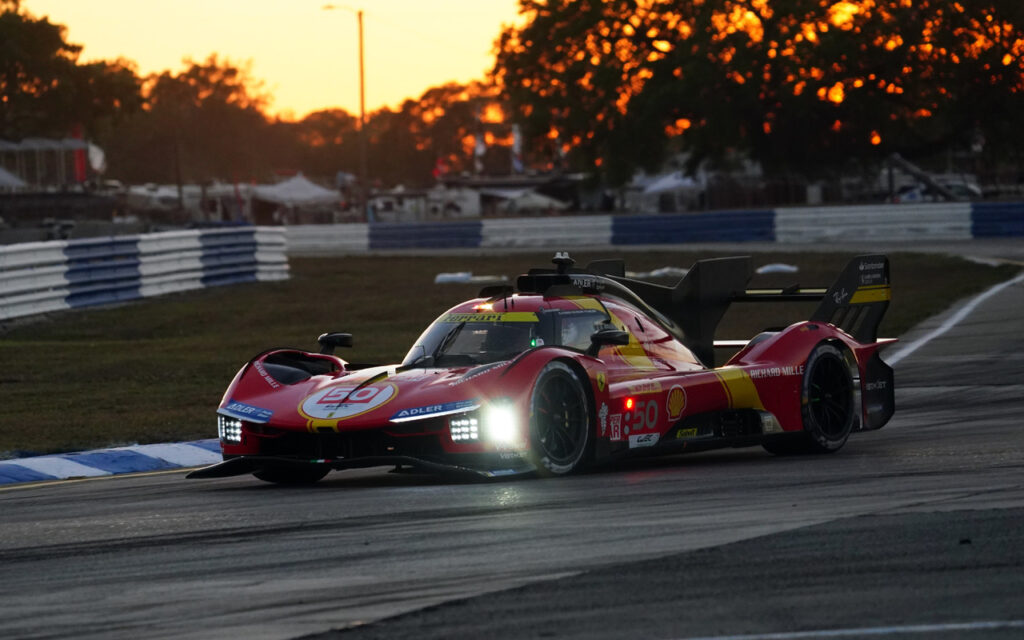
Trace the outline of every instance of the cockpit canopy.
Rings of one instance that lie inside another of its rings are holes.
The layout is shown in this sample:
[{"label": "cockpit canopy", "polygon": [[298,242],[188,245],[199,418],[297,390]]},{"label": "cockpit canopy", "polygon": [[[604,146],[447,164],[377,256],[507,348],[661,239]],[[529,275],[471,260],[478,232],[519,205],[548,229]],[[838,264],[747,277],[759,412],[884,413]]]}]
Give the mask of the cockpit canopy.
[{"label": "cockpit canopy", "polygon": [[449,312],[436,319],[418,339],[403,361],[404,366],[426,366],[449,367],[481,365],[510,359],[529,349],[546,345],[557,345],[584,351],[590,344],[590,336],[600,329],[612,327],[607,312],[591,309],[568,310],[552,309],[540,309],[535,311],[512,311],[500,312],[484,311],[463,313]]}]

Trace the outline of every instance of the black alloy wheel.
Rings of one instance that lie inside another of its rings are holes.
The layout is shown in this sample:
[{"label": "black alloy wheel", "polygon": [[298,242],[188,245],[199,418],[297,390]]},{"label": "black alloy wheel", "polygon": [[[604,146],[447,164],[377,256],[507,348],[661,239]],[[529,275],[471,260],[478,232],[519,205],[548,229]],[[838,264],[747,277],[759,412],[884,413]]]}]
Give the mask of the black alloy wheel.
[{"label": "black alloy wheel", "polygon": [[569,365],[560,361],[551,361],[541,372],[533,389],[530,405],[530,427],[531,447],[535,462],[541,472],[553,475],[564,475],[582,468],[587,460],[590,446],[591,419],[590,402],[579,378]]},{"label": "black alloy wheel", "polygon": [[798,434],[775,436],[764,442],[764,448],[777,455],[812,453],[829,453],[837,451],[845,444],[856,422],[858,410],[855,404],[855,386],[850,364],[842,349],[830,343],[820,343],[812,350],[806,361],[801,393],[801,411],[804,430]]}]

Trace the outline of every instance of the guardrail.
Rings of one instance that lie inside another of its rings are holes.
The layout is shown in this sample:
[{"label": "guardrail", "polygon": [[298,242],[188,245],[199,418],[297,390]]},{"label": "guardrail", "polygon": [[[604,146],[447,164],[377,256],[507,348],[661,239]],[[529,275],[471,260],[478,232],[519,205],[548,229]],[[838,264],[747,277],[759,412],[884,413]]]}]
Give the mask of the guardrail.
[{"label": "guardrail", "polygon": [[0,320],[65,309],[106,304],[180,291],[245,282],[283,280],[289,277],[285,228],[279,227],[244,227],[228,229],[179,231],[68,241],[37,242],[0,246]]},{"label": "guardrail", "polygon": [[997,236],[1024,236],[1024,203],[952,203],[789,208],[652,215],[588,215],[401,224],[355,224],[288,226],[289,253],[357,253],[375,250],[430,248],[567,248],[595,246],[759,241],[763,242],[812,243],[872,240],[891,242],[955,240]]}]

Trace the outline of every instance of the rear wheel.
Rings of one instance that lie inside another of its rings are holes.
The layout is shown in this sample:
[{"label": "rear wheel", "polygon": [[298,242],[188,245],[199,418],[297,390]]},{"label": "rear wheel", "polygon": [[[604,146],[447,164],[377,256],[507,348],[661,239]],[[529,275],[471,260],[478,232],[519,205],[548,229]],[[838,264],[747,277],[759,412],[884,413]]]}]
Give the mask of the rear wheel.
[{"label": "rear wheel", "polygon": [[300,485],[316,483],[330,472],[330,467],[319,465],[310,465],[299,467],[276,467],[268,468],[252,473],[255,477],[261,480],[277,484]]},{"label": "rear wheel", "polygon": [[829,453],[839,450],[846,442],[856,421],[857,409],[855,405],[854,383],[848,361],[840,349],[830,343],[821,343],[813,349],[806,362],[802,386],[801,401],[802,420],[804,429],[802,433],[776,437],[763,443],[764,449],[779,455],[802,453]]},{"label": "rear wheel", "polygon": [[541,372],[535,384],[530,401],[530,431],[531,451],[538,469],[543,473],[554,475],[563,475],[581,469],[588,459],[592,432],[590,403],[588,396],[578,376],[567,363],[552,360]]}]

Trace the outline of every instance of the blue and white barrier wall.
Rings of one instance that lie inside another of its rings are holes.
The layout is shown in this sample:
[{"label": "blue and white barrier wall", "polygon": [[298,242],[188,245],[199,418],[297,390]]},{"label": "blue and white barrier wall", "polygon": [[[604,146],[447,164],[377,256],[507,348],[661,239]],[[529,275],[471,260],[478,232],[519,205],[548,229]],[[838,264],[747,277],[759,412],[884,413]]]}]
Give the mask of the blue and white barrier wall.
[{"label": "blue and white barrier wall", "polygon": [[440,222],[316,225],[287,227],[289,253],[357,253],[376,250],[476,248],[568,248],[590,246],[739,242],[819,243],[872,240],[898,242],[964,240],[983,237],[1024,236],[1024,203],[964,203],[877,205],[833,207],[804,207],[650,215],[590,215]]},{"label": "blue and white barrier wall", "polygon": [[175,292],[243,282],[282,280],[289,278],[285,229],[279,227],[243,227],[229,229],[180,231],[68,241],[37,242],[0,246],[0,320],[65,309],[105,304]]},{"label": "blue and white barrier wall", "polygon": [[77,478],[108,476],[127,473],[150,472],[214,464],[222,460],[218,439],[211,439],[192,442],[128,446],[90,451],[0,460],[0,485]]}]

